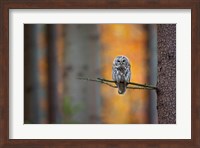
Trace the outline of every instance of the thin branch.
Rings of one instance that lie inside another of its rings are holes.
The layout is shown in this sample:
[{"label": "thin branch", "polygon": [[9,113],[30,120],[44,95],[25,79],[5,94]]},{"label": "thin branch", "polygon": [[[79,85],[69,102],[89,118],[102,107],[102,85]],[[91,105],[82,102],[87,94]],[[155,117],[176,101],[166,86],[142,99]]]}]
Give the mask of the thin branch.
[{"label": "thin branch", "polygon": [[118,87],[116,86],[115,86],[106,82],[102,81],[104,80],[99,80],[87,78],[77,78],[77,79],[90,81],[97,82],[101,82],[99,83],[105,84],[111,87],[116,88]]},{"label": "thin branch", "polygon": [[127,86],[127,89],[142,89],[155,90],[152,88],[144,87],[140,87],[134,86],[136,87],[132,86],[134,87],[130,86]]},{"label": "thin branch", "polygon": [[133,82],[129,82],[128,84],[135,85],[147,88],[153,89],[157,89],[157,87],[150,85],[145,84],[141,84]]},{"label": "thin branch", "polygon": [[[157,89],[155,86],[145,84],[141,84],[133,82],[130,82],[127,84],[132,85],[141,86],[146,88]],[[115,83],[115,81],[103,79],[104,78],[97,78],[98,80],[107,81],[105,82]]]},{"label": "thin branch", "polygon": [[[105,79],[101,78],[94,79],[86,78],[78,78],[76,79],[91,81],[95,82],[99,82],[103,84],[105,84],[111,87],[116,88],[118,87],[115,85],[109,84],[111,83],[115,83],[115,81]],[[132,86],[127,86],[127,89],[146,89],[151,90],[156,89],[156,87],[149,85],[143,84],[145,85],[131,82],[128,84],[135,85],[139,86],[140,87]],[[110,83],[107,83],[108,82]]]}]

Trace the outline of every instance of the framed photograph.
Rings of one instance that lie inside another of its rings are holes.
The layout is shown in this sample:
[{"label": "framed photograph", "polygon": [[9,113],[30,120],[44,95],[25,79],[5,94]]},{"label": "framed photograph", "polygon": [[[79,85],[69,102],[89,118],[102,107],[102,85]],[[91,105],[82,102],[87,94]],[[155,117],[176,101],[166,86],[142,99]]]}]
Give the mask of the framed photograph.
[{"label": "framed photograph", "polygon": [[200,1],[186,1],[182,2],[176,1],[142,2],[120,1],[89,1],[85,2],[59,1],[6,1],[1,1],[1,32],[0,45],[1,96],[0,100],[1,109],[0,124],[1,136],[1,147],[18,146],[81,147],[125,147],[180,147],[184,146],[193,147],[200,146],[199,140],[200,136],[199,125],[199,76],[199,35]]}]

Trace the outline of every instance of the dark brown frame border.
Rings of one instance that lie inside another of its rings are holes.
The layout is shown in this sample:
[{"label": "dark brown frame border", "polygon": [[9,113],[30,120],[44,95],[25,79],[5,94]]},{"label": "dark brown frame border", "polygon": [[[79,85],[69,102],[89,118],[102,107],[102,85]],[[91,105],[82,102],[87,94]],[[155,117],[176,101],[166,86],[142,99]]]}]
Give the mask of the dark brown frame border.
[{"label": "dark brown frame border", "polygon": [[[161,0],[93,0],[84,0],[86,1],[78,0],[16,0],[1,0],[0,3],[0,69],[0,139],[0,147],[22,147],[33,146],[42,147],[46,146],[51,147],[74,147],[78,148],[85,147],[99,147],[103,148],[107,147],[111,148],[118,148],[135,147],[142,148],[146,147],[150,148],[171,147],[183,147],[200,148],[200,68],[199,70],[200,62],[200,0],[167,0],[169,1]],[[192,11],[192,76],[191,80],[192,80],[192,140],[10,140],[9,137],[9,9],[72,9],[76,9],[123,9],[189,9],[193,10]]]}]

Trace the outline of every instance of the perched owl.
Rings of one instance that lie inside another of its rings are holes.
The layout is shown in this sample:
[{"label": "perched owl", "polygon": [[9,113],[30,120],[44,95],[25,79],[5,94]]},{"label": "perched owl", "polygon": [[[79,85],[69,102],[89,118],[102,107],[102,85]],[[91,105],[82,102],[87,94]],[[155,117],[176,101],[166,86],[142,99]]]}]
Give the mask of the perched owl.
[{"label": "perched owl", "polygon": [[114,59],[112,69],[112,79],[115,81],[118,88],[118,93],[120,94],[124,94],[126,90],[126,88],[128,84],[130,81],[131,76],[130,65],[128,58],[125,56],[118,56]]}]

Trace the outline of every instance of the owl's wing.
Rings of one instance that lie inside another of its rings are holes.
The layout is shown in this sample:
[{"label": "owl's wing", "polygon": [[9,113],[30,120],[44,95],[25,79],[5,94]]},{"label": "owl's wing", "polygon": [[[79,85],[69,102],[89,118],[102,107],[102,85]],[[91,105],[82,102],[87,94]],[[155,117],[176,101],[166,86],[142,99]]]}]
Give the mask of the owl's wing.
[{"label": "owl's wing", "polygon": [[116,83],[116,84],[120,82],[121,80],[122,82],[122,76],[119,70],[118,71],[118,67],[114,65],[113,67],[112,74],[113,79]]},{"label": "owl's wing", "polygon": [[128,84],[130,82],[131,74],[130,67],[128,67],[125,72],[125,80]]},{"label": "owl's wing", "polygon": [[112,71],[112,77],[113,81],[117,81],[117,69],[113,64]]}]

